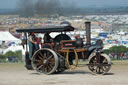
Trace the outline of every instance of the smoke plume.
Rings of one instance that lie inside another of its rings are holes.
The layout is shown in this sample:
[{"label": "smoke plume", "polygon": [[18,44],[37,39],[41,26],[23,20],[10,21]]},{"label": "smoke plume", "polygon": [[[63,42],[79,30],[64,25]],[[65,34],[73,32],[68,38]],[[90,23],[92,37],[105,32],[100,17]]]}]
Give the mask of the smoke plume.
[{"label": "smoke plume", "polygon": [[76,13],[77,15],[78,11],[78,10],[74,3],[64,4],[65,3],[59,0],[19,0],[19,3],[18,8],[20,8],[20,15],[25,16],[41,15],[52,15],[56,14],[61,15],[69,15],[74,14]]}]

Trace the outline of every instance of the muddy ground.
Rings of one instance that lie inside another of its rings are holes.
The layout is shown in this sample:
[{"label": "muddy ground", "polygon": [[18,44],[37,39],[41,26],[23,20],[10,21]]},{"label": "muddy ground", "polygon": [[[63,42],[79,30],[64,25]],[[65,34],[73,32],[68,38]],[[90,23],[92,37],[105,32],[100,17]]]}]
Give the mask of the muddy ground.
[{"label": "muddy ground", "polygon": [[67,70],[60,74],[47,75],[43,74],[39,74],[35,71],[32,71],[26,70],[23,64],[15,63],[11,64],[13,63],[0,64],[0,85],[128,85],[128,61],[114,61],[111,70],[105,75],[92,75],[90,71],[89,71],[87,66],[85,65],[81,65],[77,68],[74,70]]}]

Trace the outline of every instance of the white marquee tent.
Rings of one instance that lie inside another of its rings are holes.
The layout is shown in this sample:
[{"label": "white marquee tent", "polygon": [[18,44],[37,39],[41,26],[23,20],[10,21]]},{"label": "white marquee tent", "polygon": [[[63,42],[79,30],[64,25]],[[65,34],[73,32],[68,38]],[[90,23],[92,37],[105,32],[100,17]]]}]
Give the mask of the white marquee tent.
[{"label": "white marquee tent", "polygon": [[7,42],[11,42],[20,43],[21,41],[22,40],[18,39],[12,35],[12,34],[7,31],[0,31],[0,42],[4,41]]}]

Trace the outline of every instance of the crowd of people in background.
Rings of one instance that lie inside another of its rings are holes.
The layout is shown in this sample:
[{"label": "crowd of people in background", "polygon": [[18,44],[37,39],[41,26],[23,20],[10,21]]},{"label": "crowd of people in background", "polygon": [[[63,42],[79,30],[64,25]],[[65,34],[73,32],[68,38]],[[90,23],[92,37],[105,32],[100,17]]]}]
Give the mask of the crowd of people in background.
[{"label": "crowd of people in background", "polygon": [[128,52],[123,52],[125,53],[121,52],[123,53],[109,53],[110,58],[114,60],[123,60],[128,59]]}]

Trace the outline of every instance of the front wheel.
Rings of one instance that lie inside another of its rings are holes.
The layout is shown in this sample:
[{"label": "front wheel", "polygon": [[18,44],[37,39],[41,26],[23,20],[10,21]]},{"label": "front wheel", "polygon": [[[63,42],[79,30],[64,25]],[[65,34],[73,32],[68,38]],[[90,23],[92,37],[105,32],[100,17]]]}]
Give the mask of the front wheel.
[{"label": "front wheel", "polygon": [[94,73],[97,74],[105,74],[106,73],[110,70],[111,66],[112,62],[111,64],[111,60],[109,56],[105,54],[101,54],[100,57],[100,63],[97,63],[96,53],[92,53],[89,58],[88,63],[89,63],[88,66],[89,70]]}]

